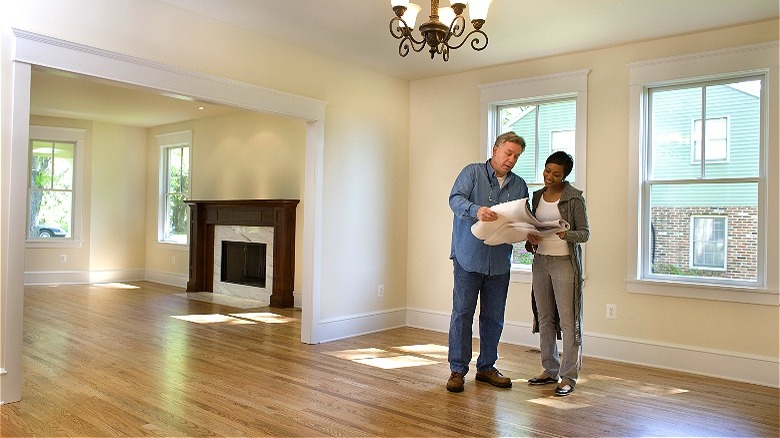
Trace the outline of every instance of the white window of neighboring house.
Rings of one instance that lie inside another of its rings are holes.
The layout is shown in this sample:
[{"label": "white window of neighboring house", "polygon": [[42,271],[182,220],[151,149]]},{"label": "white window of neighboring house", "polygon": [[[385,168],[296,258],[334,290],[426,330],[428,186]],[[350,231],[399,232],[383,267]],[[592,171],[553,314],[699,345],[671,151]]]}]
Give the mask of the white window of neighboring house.
[{"label": "white window of neighboring house", "polygon": [[190,161],[191,131],[157,135],[157,143],[160,150],[160,195],[158,233],[158,241],[164,243],[179,244],[183,245],[188,243],[189,225],[189,207],[184,201],[189,198],[190,180]]},{"label": "white window of neighboring house", "polygon": [[30,127],[30,142],[28,166],[27,224],[26,239],[28,247],[79,246],[81,242],[82,159],[85,134],[85,130],[81,129],[34,126]]},{"label": "white window of neighboring house", "polygon": [[690,230],[690,267],[694,269],[717,270],[726,270],[727,226],[727,217],[721,216],[691,216]]},{"label": "white window of neighboring house", "polygon": [[630,64],[631,123],[630,128],[630,186],[627,287],[629,292],[754,303],[778,303],[778,270],[766,268],[778,265],[778,248],[765,242],[777,242],[777,217],[771,218],[770,199],[777,199],[778,187],[769,183],[778,170],[776,151],[778,141],[768,134],[777,106],[777,43]]},{"label": "white window of neighboring house", "polygon": [[[529,189],[529,194],[543,186],[542,173],[546,159],[553,152],[562,150],[572,155],[575,164],[571,174],[567,177],[568,181],[585,192],[587,82],[588,70],[577,71],[505,82],[480,86],[483,115],[483,132],[486,142],[481,151],[485,160],[491,155],[494,139],[503,132],[514,131],[526,141],[526,147],[512,171],[525,179]],[[532,256],[525,251],[524,243],[514,244],[512,259],[512,281],[530,282],[530,269]]]},{"label": "white window of neighboring house", "polygon": [[692,143],[691,154],[693,163],[697,163],[701,161],[702,149],[702,135],[706,135],[705,143],[706,145],[706,161],[711,162],[719,161],[724,162],[728,160],[728,147],[729,143],[728,126],[728,117],[708,118],[703,134],[702,129],[701,118],[693,120],[693,131],[691,137]]}]

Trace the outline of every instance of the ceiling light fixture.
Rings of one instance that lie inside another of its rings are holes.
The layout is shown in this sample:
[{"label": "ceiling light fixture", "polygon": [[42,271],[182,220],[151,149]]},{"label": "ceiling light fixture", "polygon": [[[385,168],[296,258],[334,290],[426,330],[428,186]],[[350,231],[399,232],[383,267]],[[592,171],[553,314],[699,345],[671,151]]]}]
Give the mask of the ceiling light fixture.
[{"label": "ceiling light fixture", "polygon": [[[418,53],[428,46],[432,60],[436,54],[441,54],[444,61],[449,61],[449,49],[457,49],[463,46],[473,34],[470,44],[473,49],[479,51],[484,49],[488,43],[488,37],[481,29],[486,19],[488,8],[492,0],[450,0],[451,8],[438,8],[439,0],[431,0],[430,20],[418,26],[423,38],[418,40],[412,35],[417,15],[421,9],[419,5],[411,3],[407,0],[391,0],[391,6],[396,15],[390,22],[390,32],[393,37],[400,40],[399,47],[399,56],[406,57],[410,48]],[[466,20],[462,15],[467,3],[470,3],[470,12],[471,22],[474,28],[458,44],[452,39],[461,37],[466,28]],[[480,36],[484,37],[484,43]]]}]

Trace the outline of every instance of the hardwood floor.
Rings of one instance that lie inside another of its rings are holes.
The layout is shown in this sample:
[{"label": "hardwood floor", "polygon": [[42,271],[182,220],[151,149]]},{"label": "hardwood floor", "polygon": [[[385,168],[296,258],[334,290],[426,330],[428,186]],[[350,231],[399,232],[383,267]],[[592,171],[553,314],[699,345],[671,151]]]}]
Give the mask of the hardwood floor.
[{"label": "hardwood floor", "polygon": [[0,407],[0,433],[1,437],[39,436],[53,437],[160,436],[420,436],[693,436],[778,437],[779,389],[586,358],[577,390],[567,398],[552,397],[553,386],[529,387],[524,380],[539,373],[539,352],[523,346],[501,345],[500,370],[515,381],[513,389],[500,389],[474,380],[470,372],[463,394],[448,393],[444,386],[449,373],[446,358],[447,334],[409,328],[401,328],[318,345],[300,343],[300,311],[295,309],[242,309],[186,299],[180,289],[144,282],[126,285],[34,287],[25,288],[23,400]]}]

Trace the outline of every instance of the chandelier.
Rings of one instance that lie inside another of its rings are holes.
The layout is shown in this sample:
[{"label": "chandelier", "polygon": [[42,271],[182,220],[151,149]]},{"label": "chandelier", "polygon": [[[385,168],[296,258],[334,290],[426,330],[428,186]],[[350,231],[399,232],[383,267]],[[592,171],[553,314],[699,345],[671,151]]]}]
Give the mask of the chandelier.
[{"label": "chandelier", "polygon": [[406,0],[391,0],[391,6],[396,16],[390,20],[390,32],[393,37],[400,40],[399,47],[399,55],[405,57],[409,52],[410,48],[416,52],[420,52],[428,46],[432,60],[436,54],[441,54],[444,61],[448,61],[450,49],[457,49],[461,47],[471,38],[470,45],[476,51],[482,50],[488,45],[488,36],[480,29],[485,21],[488,8],[492,0],[470,0],[470,15],[473,28],[460,42],[453,40],[461,37],[465,31],[466,21],[462,14],[469,0],[450,0],[451,8],[438,8],[439,0],[431,0],[431,6],[429,20],[418,27],[421,33],[421,39],[416,39],[412,33],[414,29],[416,19],[421,7]]}]

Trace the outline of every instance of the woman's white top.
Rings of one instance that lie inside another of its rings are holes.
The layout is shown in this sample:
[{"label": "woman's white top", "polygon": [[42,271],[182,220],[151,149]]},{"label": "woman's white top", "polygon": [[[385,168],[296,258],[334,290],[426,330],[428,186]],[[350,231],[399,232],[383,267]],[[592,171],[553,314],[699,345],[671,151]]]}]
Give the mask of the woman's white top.
[{"label": "woman's white top", "polygon": [[[536,253],[545,255],[558,256],[564,256],[569,255],[569,250],[568,243],[555,234],[544,237],[537,247]],[[558,201],[552,202],[546,202],[542,196],[536,210],[535,215],[539,221],[556,221],[562,219],[558,207]]]}]

